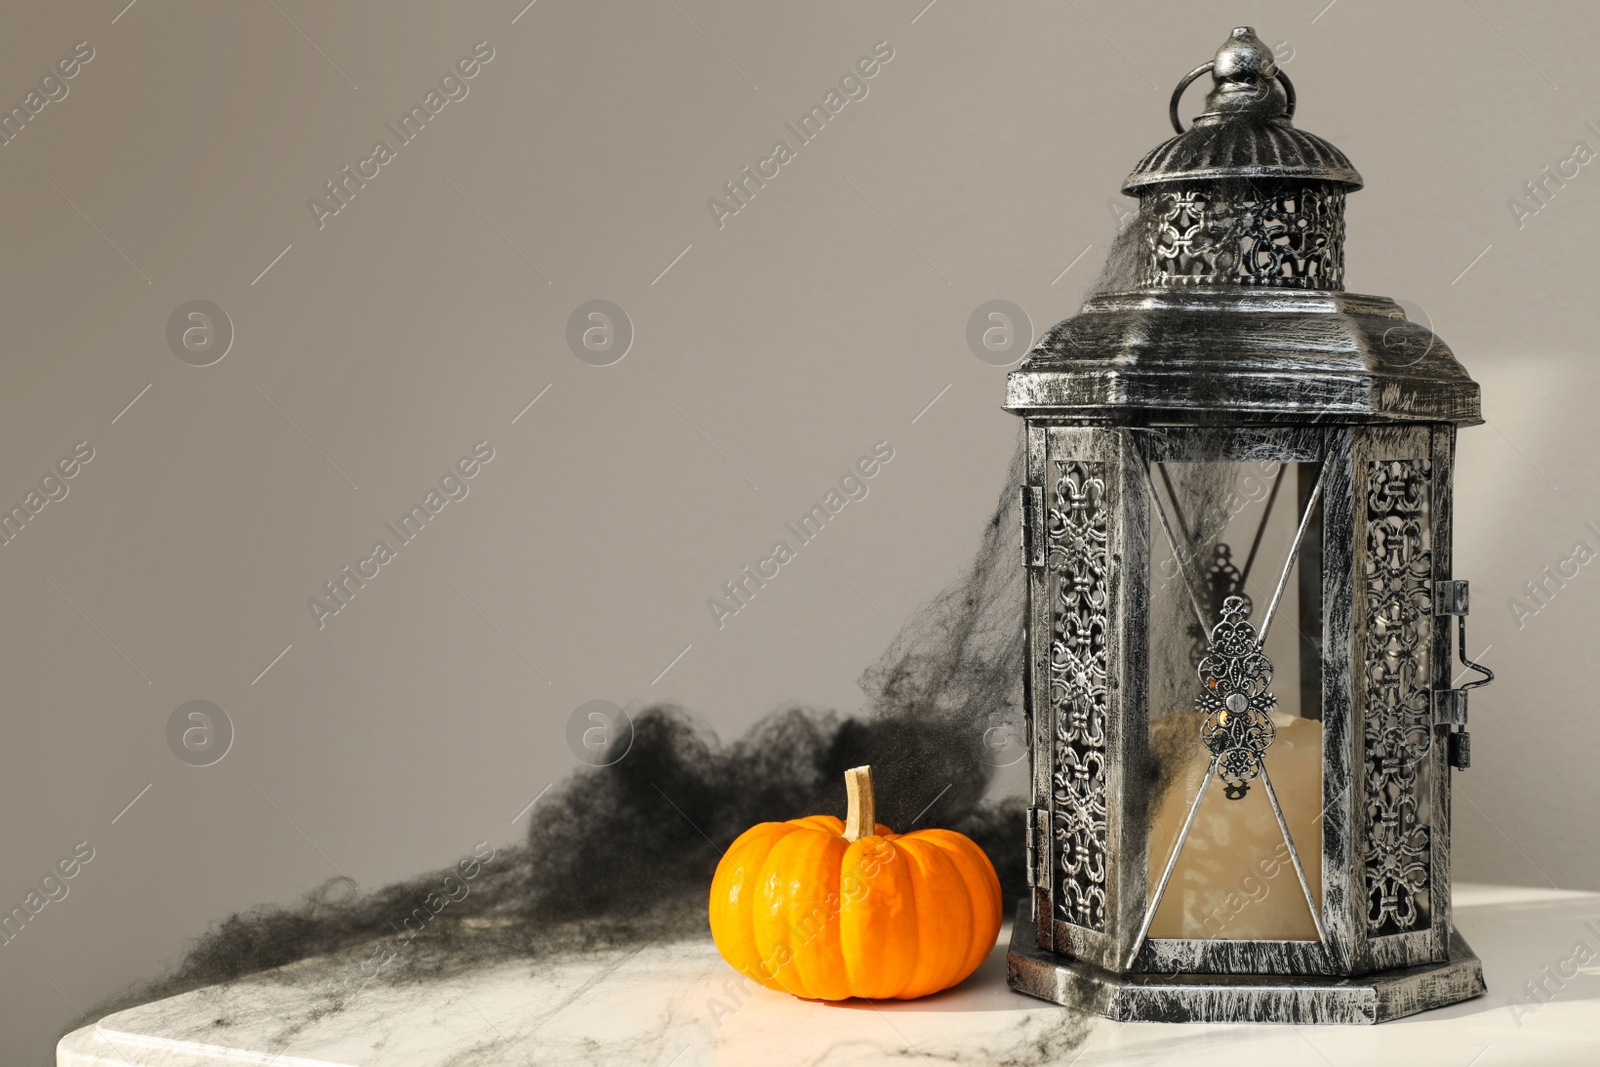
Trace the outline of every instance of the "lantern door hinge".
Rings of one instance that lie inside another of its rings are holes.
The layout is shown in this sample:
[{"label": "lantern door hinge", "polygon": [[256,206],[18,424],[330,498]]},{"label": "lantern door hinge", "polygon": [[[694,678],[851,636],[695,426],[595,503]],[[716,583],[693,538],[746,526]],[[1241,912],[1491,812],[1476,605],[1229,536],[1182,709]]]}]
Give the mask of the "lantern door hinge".
[{"label": "lantern door hinge", "polygon": [[1026,811],[1025,863],[1027,884],[1031,888],[1042,888],[1048,885],[1048,842],[1046,838],[1049,824],[1049,812],[1047,808],[1029,807]]},{"label": "lantern door hinge", "polygon": [[1045,564],[1045,541],[1043,525],[1043,492],[1040,486],[1026,485],[1021,487],[1019,493],[1021,524],[1021,546],[1025,566],[1031,568],[1042,568]]},{"label": "lantern door hinge", "polygon": [[1461,726],[1467,724],[1468,712],[1468,689],[1436,689],[1432,691],[1432,708],[1433,722],[1435,726]]},{"label": "lantern door hinge", "polygon": [[1435,615],[1446,616],[1465,616],[1469,614],[1468,606],[1469,582],[1465,580],[1443,580],[1434,582],[1433,610]]}]

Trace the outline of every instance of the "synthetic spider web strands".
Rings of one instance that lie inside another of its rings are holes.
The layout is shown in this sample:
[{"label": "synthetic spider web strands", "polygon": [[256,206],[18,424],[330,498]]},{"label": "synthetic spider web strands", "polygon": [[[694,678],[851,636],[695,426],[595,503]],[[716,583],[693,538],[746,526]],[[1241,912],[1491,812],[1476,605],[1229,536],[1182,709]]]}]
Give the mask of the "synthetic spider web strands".
[{"label": "synthetic spider web strands", "polygon": [[[1130,961],[1162,913],[1158,936],[1226,936],[1225,924],[1202,933],[1194,918],[1221,887],[1239,875],[1229,871],[1243,861],[1247,870],[1262,830],[1271,824],[1285,849],[1306,904],[1305,916],[1285,915],[1282,928],[1258,914],[1258,927],[1238,927],[1233,934],[1291,939],[1306,918],[1317,939],[1326,942],[1319,901],[1301,854],[1320,856],[1320,831],[1303,820],[1319,805],[1320,775],[1291,774],[1291,815],[1287,817],[1267,763],[1286,769],[1282,751],[1268,754],[1280,728],[1288,728],[1297,741],[1312,741],[1320,763],[1320,726],[1300,715],[1282,716],[1273,686],[1273,661],[1266,653],[1269,631],[1282,606],[1308,533],[1317,527],[1322,485],[1321,472],[1297,471],[1305,492],[1299,515],[1272,510],[1290,467],[1277,463],[1259,517],[1252,516],[1243,498],[1222,511],[1242,524],[1224,524],[1213,533],[1186,515],[1186,495],[1164,464],[1146,464],[1146,482],[1161,531],[1173,553],[1178,590],[1159,597],[1161,568],[1155,564],[1151,590],[1159,607],[1152,616],[1152,634],[1161,620],[1209,629],[1205,651],[1190,650],[1191,671],[1200,683],[1191,713],[1166,713],[1152,704],[1151,748],[1169,769],[1161,787],[1150,858],[1152,874],[1159,869]],[[1180,820],[1170,768],[1182,764],[1186,779],[1200,778]],[[1267,473],[1251,464],[1202,463],[1176,466],[1223,471],[1242,469],[1249,481]],[[1234,569],[1225,536],[1251,539],[1243,570]],[[1152,663],[1164,658],[1169,672],[1186,666],[1175,653],[1186,646],[1171,638]],[[1290,650],[1306,644],[1305,633],[1290,622],[1277,630]],[[1185,899],[1162,911],[1162,905],[1177,870]],[[1204,825],[1198,856],[1184,853],[1196,825]],[[1296,701],[1297,711],[1320,717],[1316,698]],[[1186,742],[1196,724],[1208,759]],[[1266,607],[1253,610],[1249,592],[1253,587]],[[1259,555],[1263,565],[1254,587],[1249,580]],[[1193,563],[1200,559],[1214,560],[1204,574]],[[1265,798],[1247,798],[1258,781]],[[1236,811],[1221,810],[1240,800],[1246,804]],[[1303,824],[1291,832],[1290,817]],[[1292,763],[1309,753],[1294,752]],[[1321,532],[1311,533],[1313,549]]]},{"label": "synthetic spider web strands", "polygon": [[263,907],[222,919],[193,944],[173,972],[101,1004],[91,1016],[316,957],[328,957],[351,981],[328,993],[328,1011],[340,1010],[366,981],[413,984],[486,964],[707,935],[706,893],[721,850],[752,824],[844,809],[843,770],[870,762],[879,783],[879,820],[898,829],[944,826],[971,836],[989,854],[1000,876],[1009,912],[1024,891],[1022,797],[986,798],[995,771],[995,737],[1023,738],[1021,691],[1025,581],[1015,545],[1019,523],[1014,488],[1023,477],[1020,447],[970,565],[914,616],[864,678],[865,710],[851,717],[797,706],[776,711],[732,742],[722,743],[686,709],[661,704],[633,713],[634,737],[627,756],[609,767],[586,769],[546,793],[524,843],[487,851],[465,896],[432,915],[419,935],[405,921],[436,899],[452,868],[427,873],[367,892],[340,878],[316,888],[297,905]]},{"label": "synthetic spider web strands", "polygon": [[[1018,487],[1026,478],[1020,442],[969,565],[909,621],[862,680],[867,703],[855,716],[794,706],[768,715],[737,740],[723,743],[687,710],[663,703],[633,714],[634,738],[627,756],[611,766],[584,770],[546,793],[524,843],[491,851],[463,897],[437,913],[415,937],[397,933],[456,868],[432,871],[368,892],[341,878],[327,882],[293,906],[265,906],[223,918],[194,943],[171,972],[98,1005],[91,1019],[125,1007],[317,957],[330,957],[353,981],[329,994],[328,1011],[338,1011],[368,981],[413,984],[485,964],[707,935],[706,893],[721,850],[753,823],[844,809],[843,770],[870,762],[879,786],[879,821],[897,828],[943,826],[966,834],[983,847],[998,870],[1008,915],[1025,892],[1023,796],[991,798],[996,737],[1024,739],[1022,700],[1026,575],[1018,555]],[[1125,290],[1135,283],[1140,262],[1138,226],[1128,226],[1114,241],[1093,291]]]}]

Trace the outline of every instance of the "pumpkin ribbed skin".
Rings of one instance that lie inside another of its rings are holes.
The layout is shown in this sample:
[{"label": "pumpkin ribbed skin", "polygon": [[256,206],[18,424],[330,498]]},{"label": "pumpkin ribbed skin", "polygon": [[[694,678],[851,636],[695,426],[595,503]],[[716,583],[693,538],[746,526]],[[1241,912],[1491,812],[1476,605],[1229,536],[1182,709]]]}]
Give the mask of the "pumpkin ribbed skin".
[{"label": "pumpkin ribbed skin", "polygon": [[712,879],[709,923],[720,953],[737,970],[765,986],[809,999],[912,999],[950,988],[970,975],[993,947],[1001,924],[1000,884],[990,862],[979,846],[960,834],[936,828],[899,836],[878,823],[875,834],[848,842],[842,819],[819,815],[783,822],[762,823],[744,832],[729,848]]}]

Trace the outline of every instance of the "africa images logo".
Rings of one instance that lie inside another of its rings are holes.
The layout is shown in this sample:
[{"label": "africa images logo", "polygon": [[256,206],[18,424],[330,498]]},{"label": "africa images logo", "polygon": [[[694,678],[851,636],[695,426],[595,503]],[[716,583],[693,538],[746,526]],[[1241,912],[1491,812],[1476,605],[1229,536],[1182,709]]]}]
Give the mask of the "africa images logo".
[{"label": "africa images logo", "polygon": [[480,74],[483,67],[494,59],[496,50],[485,40],[474,45],[470,55],[460,59],[438,79],[438,89],[429,89],[420,103],[413,105],[397,122],[389,121],[384,125],[396,142],[392,146],[387,139],[376,140],[369,156],[356,161],[354,172],[348,163],[340,169],[338,177],[325,181],[326,200],[312,197],[306,202],[319,231],[325,227],[327,219],[340,213],[368,183],[378,178],[383,168],[398,158],[398,150],[419,137],[428,123],[442,112],[449,103],[466,99],[470,92],[468,82]]},{"label": "africa images logo", "polygon": [[311,597],[306,602],[319,631],[323,629],[329,619],[349,607],[359,592],[380,575],[382,569],[398,558],[399,550],[418,538],[426,527],[449,503],[464,500],[470,492],[470,483],[495,456],[495,448],[486,440],[473,445],[471,454],[463,457],[439,479],[437,488],[430,488],[419,503],[415,504],[396,522],[385,522],[384,527],[396,542],[392,546],[386,537],[376,541],[368,555],[357,560],[354,569],[347,563],[334,579],[324,582],[325,598]]},{"label": "africa images logo", "polygon": [[778,177],[783,167],[798,157],[797,149],[806,145],[819,136],[829,122],[841,113],[849,103],[865,99],[869,91],[868,81],[881,72],[882,66],[894,59],[895,51],[887,41],[876,42],[871,53],[862,57],[839,78],[836,89],[830,87],[820,103],[815,104],[795,122],[785,122],[785,130],[796,140],[793,146],[785,139],[779,139],[773,144],[770,154],[756,163],[754,170],[747,164],[734,179],[724,183],[725,200],[715,197],[707,199],[707,206],[719,230],[725,227],[726,219],[740,213],[767,182]]},{"label": "africa images logo", "polygon": [[876,476],[896,455],[889,441],[881,440],[873,444],[870,455],[861,456],[838,480],[836,489],[830,488],[823,498],[796,520],[784,524],[785,531],[796,541],[792,547],[787,539],[776,540],[770,553],[752,566],[747,564],[723,586],[726,598],[710,597],[706,605],[718,630],[724,629],[728,618],[738,614],[752,602],[756,594],[781,573],[781,568],[797,558],[798,550],[817,538],[827,525],[841,513],[849,502],[864,500],[870,492],[868,481]]}]

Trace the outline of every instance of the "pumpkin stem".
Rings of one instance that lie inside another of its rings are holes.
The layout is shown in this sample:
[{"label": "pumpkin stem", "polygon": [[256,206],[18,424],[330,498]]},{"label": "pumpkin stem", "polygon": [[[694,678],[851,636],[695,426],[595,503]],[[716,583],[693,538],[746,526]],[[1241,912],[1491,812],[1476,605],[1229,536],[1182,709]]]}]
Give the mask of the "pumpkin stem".
[{"label": "pumpkin stem", "polygon": [[862,766],[845,770],[845,780],[847,792],[847,814],[844,835],[846,840],[852,842],[876,834],[876,821],[875,798],[870,766]]}]

